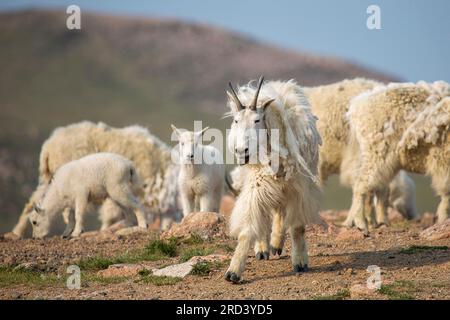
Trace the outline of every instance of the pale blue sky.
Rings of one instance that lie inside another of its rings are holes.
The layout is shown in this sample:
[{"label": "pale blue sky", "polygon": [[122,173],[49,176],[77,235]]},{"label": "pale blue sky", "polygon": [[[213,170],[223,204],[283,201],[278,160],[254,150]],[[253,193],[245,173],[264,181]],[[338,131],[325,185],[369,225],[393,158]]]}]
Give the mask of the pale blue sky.
[{"label": "pale blue sky", "polygon": [[[423,80],[432,81],[440,79],[450,81],[450,1],[446,0],[316,0],[312,1],[262,0],[221,1],[201,0],[131,0],[127,1],[111,0],[62,0],[58,1],[42,0],[2,0],[0,4],[0,10],[6,10],[33,7],[50,7],[63,8],[70,4],[78,4],[82,10],[95,11],[120,15],[131,15],[181,18],[185,20],[206,23],[243,33],[259,40],[299,51],[303,51],[335,56],[350,60],[383,71],[397,75],[406,80],[413,81]],[[380,5],[381,11],[382,30],[371,31],[366,28],[367,15],[366,10],[370,4]]]}]

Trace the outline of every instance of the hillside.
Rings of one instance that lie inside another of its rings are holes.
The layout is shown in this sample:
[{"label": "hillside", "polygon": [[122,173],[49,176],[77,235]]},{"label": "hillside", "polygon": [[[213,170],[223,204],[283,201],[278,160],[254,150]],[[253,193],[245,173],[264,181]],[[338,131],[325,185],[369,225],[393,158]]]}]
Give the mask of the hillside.
[{"label": "hillside", "polygon": [[312,56],[281,49],[209,26],[169,20],[115,17],[82,13],[82,31],[71,31],[66,28],[66,11],[44,11],[28,10],[0,14],[0,114],[0,205],[1,211],[0,232],[11,226],[37,178],[38,151],[42,142],[54,127],[86,119],[105,122],[117,126],[138,123],[149,127],[152,132],[168,142],[170,123],[175,123],[180,127],[192,127],[192,121],[202,119],[207,125],[225,129],[229,121],[219,119],[225,111],[225,88],[229,80],[242,83],[261,74],[272,79],[295,79],[303,85],[314,85],[334,82],[344,78],[362,76],[388,81],[391,77],[336,59]]}]

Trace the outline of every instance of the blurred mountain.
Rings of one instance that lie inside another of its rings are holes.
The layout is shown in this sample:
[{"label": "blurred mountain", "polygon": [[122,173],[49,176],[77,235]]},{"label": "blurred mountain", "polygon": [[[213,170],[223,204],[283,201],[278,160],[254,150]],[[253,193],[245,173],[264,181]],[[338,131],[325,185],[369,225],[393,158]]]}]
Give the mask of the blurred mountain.
[{"label": "blurred mountain", "polygon": [[361,76],[390,82],[392,77],[337,59],[288,51],[210,26],[170,20],[104,16],[82,12],[82,30],[67,30],[65,9],[60,11],[32,10],[0,13],[0,170],[0,211],[0,215],[16,216],[37,179],[38,152],[43,141],[54,127],[86,119],[120,126],[138,123],[146,126],[165,141],[169,141],[170,122],[182,127],[192,128],[194,120],[204,120],[206,125],[225,129],[229,121],[220,119],[226,108],[226,87],[229,80],[242,84],[263,74],[269,79],[295,79],[302,85],[314,85],[330,83],[346,78]]}]

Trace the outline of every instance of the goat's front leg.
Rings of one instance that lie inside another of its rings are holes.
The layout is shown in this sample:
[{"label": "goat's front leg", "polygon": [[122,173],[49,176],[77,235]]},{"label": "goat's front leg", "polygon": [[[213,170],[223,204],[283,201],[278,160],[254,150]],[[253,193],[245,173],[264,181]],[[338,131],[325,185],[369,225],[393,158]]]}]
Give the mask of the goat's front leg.
[{"label": "goat's front leg", "polygon": [[191,192],[185,191],[187,190],[182,190],[181,193],[181,197],[183,212],[183,216],[187,216],[189,214],[194,211],[195,207],[195,195]]},{"label": "goat's front leg", "polygon": [[448,195],[441,195],[441,200],[438,206],[437,213],[437,223],[441,223],[450,218],[450,194],[446,194]]},{"label": "goat's front leg", "polygon": [[304,237],[305,231],[305,226],[299,226],[297,227],[290,227],[289,229],[292,242],[292,249],[291,256],[292,264],[294,272],[304,272],[308,270],[308,257],[307,246],[306,241]]},{"label": "goat's front leg", "polygon": [[219,210],[219,202],[217,199],[217,195],[212,192],[207,192],[199,197],[200,199],[200,211],[203,212],[218,212]]},{"label": "goat's front leg", "polygon": [[72,233],[75,227],[75,216],[73,210],[70,208],[66,208],[63,214],[66,221],[66,227],[63,233],[62,237],[64,238],[68,238]]},{"label": "goat's front leg", "polygon": [[282,211],[276,211],[273,216],[272,227],[271,237],[270,244],[271,253],[274,255],[278,255],[281,256],[284,244],[285,238],[285,231],[286,233],[284,222],[284,217],[281,212]]},{"label": "goat's front leg", "polygon": [[85,197],[80,197],[76,199],[75,208],[75,226],[73,231],[71,235],[71,237],[78,237],[83,232],[84,222],[84,218],[86,213],[87,205],[87,196]]},{"label": "goat's front leg", "polygon": [[254,248],[255,254],[255,258],[258,260],[269,260],[269,236],[267,235],[260,235],[262,236],[257,236],[256,239]]},{"label": "goat's front leg", "polygon": [[254,241],[254,237],[248,228],[247,228],[240,232],[238,239],[238,244],[236,248],[229,267],[225,275],[226,280],[234,283],[238,283],[244,270],[248,252],[251,246]]}]

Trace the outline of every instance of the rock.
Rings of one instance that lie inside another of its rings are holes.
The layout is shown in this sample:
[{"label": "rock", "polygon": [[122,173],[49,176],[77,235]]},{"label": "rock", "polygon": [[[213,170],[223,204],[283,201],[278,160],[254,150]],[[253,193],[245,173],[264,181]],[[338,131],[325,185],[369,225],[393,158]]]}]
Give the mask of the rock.
[{"label": "rock", "polygon": [[120,237],[128,236],[134,234],[141,234],[146,233],[149,231],[145,228],[143,228],[136,226],[132,226],[134,227],[127,227],[119,230],[115,232],[115,236],[116,235]]},{"label": "rock", "polygon": [[16,262],[17,262],[15,257],[13,256],[9,256],[5,257],[5,258],[3,262],[6,266],[12,266],[16,264]]},{"label": "rock", "polygon": [[226,195],[222,197],[221,201],[220,208],[219,212],[224,216],[227,221],[229,221],[231,214],[235,204],[235,199],[234,197],[229,195]]},{"label": "rock", "polygon": [[346,228],[341,228],[339,232],[336,237],[336,241],[355,241],[362,240],[366,237],[365,236],[363,232],[355,228],[348,229]]},{"label": "rock", "polygon": [[186,261],[188,262],[168,266],[164,268],[160,269],[154,269],[153,271],[153,275],[159,276],[178,277],[183,278],[189,274],[196,263],[192,261]]},{"label": "rock", "polygon": [[372,298],[378,294],[377,289],[375,288],[371,289],[366,286],[368,285],[356,284],[355,284],[350,287],[349,292],[350,290],[350,297],[351,299]]},{"label": "rock", "polygon": [[109,226],[106,230],[108,231],[115,232],[119,230],[124,228],[129,227],[124,219],[121,220]]},{"label": "rock", "polygon": [[153,275],[160,276],[178,277],[183,278],[187,276],[192,270],[195,265],[200,262],[224,262],[230,258],[226,255],[220,255],[212,254],[214,255],[200,256],[196,256],[192,257],[189,261],[182,263],[168,266],[164,268],[160,269],[152,269]]},{"label": "rock", "polygon": [[39,267],[37,263],[33,262],[26,262],[18,265],[14,268],[15,272],[17,270],[23,270],[32,271],[39,270]]},{"label": "rock", "polygon": [[145,270],[151,270],[148,266],[141,264],[113,264],[115,265],[110,265],[107,269],[98,271],[98,275],[105,278],[114,277],[129,277],[136,276],[140,271]]},{"label": "rock", "polygon": [[419,236],[423,239],[426,240],[431,241],[443,239],[450,238],[450,219],[448,219],[442,223],[436,224],[422,231]]},{"label": "rock", "polygon": [[19,292],[13,292],[12,294],[11,292],[11,296],[10,294],[11,299],[16,300],[21,299],[23,295]]},{"label": "rock", "polygon": [[168,231],[162,233],[161,238],[166,239],[173,237],[188,239],[192,234],[196,234],[206,240],[217,238],[223,238],[227,236],[225,221],[224,217],[220,214],[212,212],[193,212],[188,215],[178,224],[173,225]]},{"label": "rock", "polygon": [[2,236],[3,239],[8,240],[19,240],[20,238],[19,236],[11,232],[9,232],[3,235]]}]

